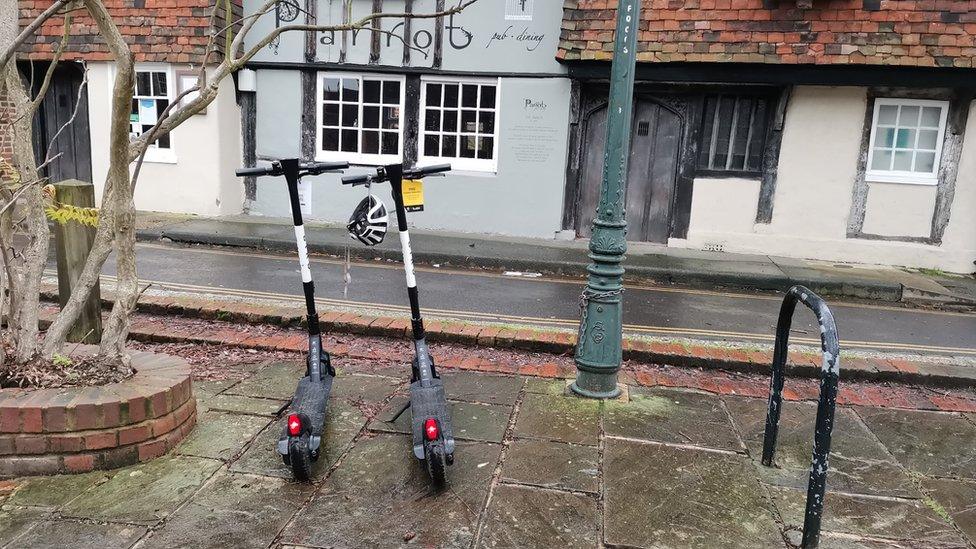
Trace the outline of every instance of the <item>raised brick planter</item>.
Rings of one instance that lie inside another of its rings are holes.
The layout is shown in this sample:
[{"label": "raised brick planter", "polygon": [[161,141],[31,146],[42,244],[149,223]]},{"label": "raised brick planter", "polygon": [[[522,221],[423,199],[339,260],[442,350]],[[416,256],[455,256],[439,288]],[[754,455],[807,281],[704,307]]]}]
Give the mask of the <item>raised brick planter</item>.
[{"label": "raised brick planter", "polygon": [[0,389],[0,477],[84,472],[99,469],[117,468],[158,457],[171,449],[190,432],[196,422],[196,402],[192,395],[189,365],[183,359],[167,355],[139,352],[132,354],[132,365],[137,374],[123,382],[95,387],[62,388],[30,390]]}]

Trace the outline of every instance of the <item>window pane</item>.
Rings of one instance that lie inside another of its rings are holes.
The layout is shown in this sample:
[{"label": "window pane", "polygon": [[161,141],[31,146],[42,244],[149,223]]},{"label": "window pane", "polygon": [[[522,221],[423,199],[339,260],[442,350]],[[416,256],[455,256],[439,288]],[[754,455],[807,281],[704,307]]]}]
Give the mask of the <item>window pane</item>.
[{"label": "window pane", "polygon": [[155,100],[156,107],[157,121],[161,118],[163,113],[169,105],[169,101],[165,99]]},{"label": "window pane", "polygon": [[473,133],[477,131],[476,120],[477,116],[477,112],[473,110],[463,110],[461,117],[461,132]]},{"label": "window pane", "polygon": [[380,128],[380,107],[364,106],[363,109],[363,128]]},{"label": "window pane", "polygon": [[462,86],[462,106],[473,108],[477,107],[478,93],[478,86],[466,84]]},{"label": "window pane", "polygon": [[481,88],[481,102],[480,104],[481,108],[494,108],[496,95],[495,90],[495,86],[491,85],[482,85]]},{"label": "window pane", "polygon": [[479,137],[478,150],[478,159],[492,159],[493,155],[494,138],[490,137]]},{"label": "window pane", "polygon": [[350,101],[355,102],[359,99],[359,79],[342,79],[342,100],[348,102]]},{"label": "window pane", "polygon": [[935,150],[937,144],[938,132],[935,130],[919,130],[917,149]]},{"label": "window pane", "polygon": [[153,72],[152,77],[153,95],[160,97],[165,97],[168,95],[167,86],[167,74],[164,72]]},{"label": "window pane", "polygon": [[915,129],[898,129],[896,136],[896,148],[914,148],[915,144]]},{"label": "window pane", "polygon": [[458,132],[457,128],[458,116],[457,111],[443,111],[442,126],[443,131],[448,132]]},{"label": "window pane", "polygon": [[131,108],[132,106],[130,113],[131,115],[135,115],[137,116],[139,112],[139,100],[134,98],[132,99]]},{"label": "window pane", "polygon": [[456,85],[449,84],[444,86],[444,107],[458,107],[458,99],[459,87],[460,86]]},{"label": "window pane", "polygon": [[879,128],[876,137],[876,141],[875,145],[878,147],[884,147],[889,148],[894,146],[895,128]]},{"label": "window pane", "polygon": [[443,136],[442,141],[441,155],[447,157],[457,157],[457,136]]},{"label": "window pane", "polygon": [[341,123],[343,127],[350,128],[358,127],[358,120],[359,110],[358,105],[347,105],[345,103],[342,107],[342,119]]},{"label": "window pane", "polygon": [[341,133],[341,151],[346,152],[358,152],[358,131],[354,130],[343,130]]},{"label": "window pane", "polygon": [[701,140],[700,147],[699,166],[706,169],[710,167],[711,162],[712,150],[711,146],[712,142],[712,135],[714,128],[714,123],[718,98],[714,96],[709,96],[705,98],[704,110],[702,119]]},{"label": "window pane", "polygon": [[480,111],[479,117],[480,123],[480,128],[481,132],[489,134],[494,134],[495,128],[495,116],[493,112],[489,111]]},{"label": "window pane", "polygon": [[322,134],[323,150],[328,151],[339,151],[339,129],[324,129]]},{"label": "window pane", "polygon": [[879,110],[878,124],[892,125],[896,124],[898,108],[897,106],[887,105],[882,105]]},{"label": "window pane", "polygon": [[442,85],[434,83],[426,83],[426,106],[441,106]]},{"label": "window pane", "polygon": [[170,134],[167,134],[159,138],[156,142],[156,147],[163,149],[170,149]]},{"label": "window pane", "polygon": [[427,109],[425,116],[425,131],[440,131],[441,114],[440,110],[434,109]]},{"label": "window pane", "polygon": [[941,109],[938,107],[924,107],[922,110],[921,125],[932,128],[938,128],[940,123],[941,115]]},{"label": "window pane", "polygon": [[899,126],[906,127],[904,126],[913,127],[918,125],[920,110],[919,106],[902,106],[900,111],[899,122]]},{"label": "window pane", "polygon": [[400,81],[383,81],[383,103],[399,105],[400,101]]},{"label": "window pane", "polygon": [[361,152],[367,154],[378,154],[380,151],[380,132],[374,131],[362,131],[362,145]]},{"label": "window pane", "polygon": [[913,153],[910,151],[895,151],[894,157],[894,161],[892,169],[898,171],[910,171],[912,168],[912,159]]},{"label": "window pane", "polygon": [[339,100],[339,79],[333,78],[325,78],[323,84],[323,99],[328,100]]},{"label": "window pane", "polygon": [[400,110],[399,107],[383,107],[382,127],[385,129],[399,129],[399,114]]},{"label": "window pane", "polygon": [[476,158],[476,138],[472,136],[461,137],[460,157],[465,158]]},{"label": "window pane", "polygon": [[734,97],[722,97],[717,115],[718,119],[718,126],[717,139],[715,139],[716,146],[714,151],[713,162],[714,168],[719,169],[725,169],[728,158],[730,141],[731,141],[732,121],[736,102]]},{"label": "window pane", "polygon": [[325,104],[323,114],[323,124],[327,126],[339,126],[339,114],[340,110],[338,104]]},{"label": "window pane", "polygon": [[914,171],[921,173],[933,173],[935,170],[935,152],[920,152],[916,154]]},{"label": "window pane", "polygon": [[363,85],[363,101],[369,103],[379,103],[381,96],[381,85],[379,81],[368,80],[364,80]]},{"label": "window pane", "polygon": [[891,170],[892,152],[889,150],[875,149],[873,155],[873,159],[871,167],[872,170]]},{"label": "window pane", "polygon": [[136,94],[142,96],[151,96],[150,73],[146,72],[136,72]]},{"label": "window pane", "polygon": [[398,154],[398,147],[399,135],[395,132],[383,132],[382,137],[382,154]]},{"label": "window pane", "polygon": [[424,143],[424,156],[440,156],[440,143],[439,136],[435,135],[426,135]]}]

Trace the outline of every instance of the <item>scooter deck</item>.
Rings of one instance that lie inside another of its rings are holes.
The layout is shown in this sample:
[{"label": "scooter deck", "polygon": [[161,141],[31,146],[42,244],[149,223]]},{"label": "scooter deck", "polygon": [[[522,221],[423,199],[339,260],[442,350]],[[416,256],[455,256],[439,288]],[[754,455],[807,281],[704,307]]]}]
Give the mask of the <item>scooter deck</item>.
[{"label": "scooter deck", "polygon": [[455,445],[452,424],[442,379],[434,378],[429,381],[426,387],[421,380],[412,382],[410,388],[410,404],[412,419],[413,449],[414,454],[417,459],[424,459],[424,424],[427,418],[433,418],[437,419],[442,437],[445,445],[445,453],[450,456],[454,453]]},{"label": "scooter deck", "polygon": [[[306,376],[299,381],[290,409],[290,413],[305,414],[308,418],[311,425],[311,437],[309,447],[313,453],[318,450],[323,432],[329,398],[335,377],[326,373],[321,381],[313,381],[310,377]],[[284,442],[285,451],[281,452],[283,454],[287,453],[287,444],[288,438],[287,427],[286,425],[279,440],[279,452]]]}]

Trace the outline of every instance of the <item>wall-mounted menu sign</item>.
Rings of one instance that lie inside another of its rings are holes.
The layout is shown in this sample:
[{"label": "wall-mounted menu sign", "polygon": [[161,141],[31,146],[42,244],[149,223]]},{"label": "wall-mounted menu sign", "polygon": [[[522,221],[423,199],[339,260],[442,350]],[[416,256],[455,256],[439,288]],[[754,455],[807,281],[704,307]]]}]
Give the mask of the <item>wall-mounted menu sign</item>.
[{"label": "wall-mounted menu sign", "polygon": [[506,20],[516,20],[531,21],[533,17],[533,6],[534,0],[506,0],[506,9],[505,16]]}]

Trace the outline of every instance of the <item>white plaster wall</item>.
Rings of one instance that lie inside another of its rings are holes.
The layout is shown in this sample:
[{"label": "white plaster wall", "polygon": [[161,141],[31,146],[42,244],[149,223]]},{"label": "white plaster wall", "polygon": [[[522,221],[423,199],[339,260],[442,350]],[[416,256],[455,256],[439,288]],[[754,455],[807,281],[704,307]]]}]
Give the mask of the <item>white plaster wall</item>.
[{"label": "white plaster wall", "polygon": [[932,220],[935,208],[937,186],[931,186],[873,182],[868,184],[869,188],[863,230],[864,234],[901,237],[930,237],[932,228]]},{"label": "white plaster wall", "polygon": [[[772,223],[747,226],[755,214],[755,201],[746,208],[743,203],[756,197],[751,189],[737,182],[735,188],[743,193],[741,197],[730,196],[733,187],[721,185],[731,180],[696,180],[688,239],[670,239],[669,246],[700,249],[706,245],[722,244],[726,252],[751,253],[832,261],[942,269],[949,272],[972,273],[976,257],[976,148],[976,104],[970,112],[949,223],[941,245],[847,238],[847,229],[866,109],[866,88],[801,86],[794,89],[785,121]],[[872,183],[869,188],[864,231],[873,234],[896,236],[928,236],[933,214],[936,188]]]},{"label": "white plaster wall", "polygon": [[756,180],[737,178],[697,178],[694,182],[689,233],[692,239],[697,233],[752,233],[757,210],[760,182]]},{"label": "white plaster wall", "polygon": [[[221,83],[218,97],[209,105],[206,113],[193,116],[172,132],[171,140],[176,159],[175,163],[144,162],[135,193],[135,203],[138,210],[209,215],[228,215],[241,213],[243,202],[243,184],[234,174],[234,169],[240,165],[240,118],[232,79],[228,78]],[[100,199],[108,166],[108,149],[111,106],[110,102],[114,71],[111,63],[90,63],[89,68],[89,117],[91,134],[93,178],[96,189],[96,200]]]}]

